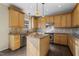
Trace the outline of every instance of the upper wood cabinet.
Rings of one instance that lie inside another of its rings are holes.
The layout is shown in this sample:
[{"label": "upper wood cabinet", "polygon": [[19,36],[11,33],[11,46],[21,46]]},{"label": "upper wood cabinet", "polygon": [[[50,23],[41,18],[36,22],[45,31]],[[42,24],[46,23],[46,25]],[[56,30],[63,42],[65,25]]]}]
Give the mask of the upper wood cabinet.
[{"label": "upper wood cabinet", "polygon": [[61,16],[54,16],[54,26],[57,27],[61,27]]},{"label": "upper wood cabinet", "polygon": [[67,14],[58,15],[52,16],[46,16],[44,17],[47,23],[55,24],[54,25],[54,27],[71,27],[71,13],[69,13]]},{"label": "upper wood cabinet", "polygon": [[18,21],[18,26],[20,27],[24,27],[24,14],[23,13],[19,13],[19,14],[18,18],[19,16]]},{"label": "upper wood cabinet", "polygon": [[67,14],[66,19],[66,27],[71,27],[71,14],[69,14],[71,13]]},{"label": "upper wood cabinet", "polygon": [[61,15],[61,27],[66,27],[66,15]]},{"label": "upper wood cabinet", "polygon": [[78,3],[75,9],[72,13],[72,27],[79,27],[79,5]]},{"label": "upper wood cabinet", "polygon": [[53,24],[54,22],[54,16],[49,16],[49,23]]},{"label": "upper wood cabinet", "polygon": [[62,15],[54,16],[54,26],[57,27],[71,27],[71,14],[64,14]]},{"label": "upper wood cabinet", "polygon": [[10,16],[9,22],[9,26],[12,27],[17,27],[18,25],[18,18],[19,12],[15,10],[11,9],[9,9],[9,16],[10,14],[9,18]]},{"label": "upper wood cabinet", "polygon": [[9,26],[12,27],[23,27],[24,25],[24,13],[22,13],[12,8],[9,8]]}]

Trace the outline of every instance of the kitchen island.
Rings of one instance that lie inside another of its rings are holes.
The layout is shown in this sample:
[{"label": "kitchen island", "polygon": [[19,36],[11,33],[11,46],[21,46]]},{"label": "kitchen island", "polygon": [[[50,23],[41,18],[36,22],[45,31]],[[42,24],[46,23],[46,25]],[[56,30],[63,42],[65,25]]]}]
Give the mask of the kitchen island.
[{"label": "kitchen island", "polygon": [[27,35],[27,45],[26,52],[27,56],[43,56],[47,55],[49,48],[49,42],[50,40],[49,35],[45,34],[32,33],[32,35],[31,33],[28,37]]}]

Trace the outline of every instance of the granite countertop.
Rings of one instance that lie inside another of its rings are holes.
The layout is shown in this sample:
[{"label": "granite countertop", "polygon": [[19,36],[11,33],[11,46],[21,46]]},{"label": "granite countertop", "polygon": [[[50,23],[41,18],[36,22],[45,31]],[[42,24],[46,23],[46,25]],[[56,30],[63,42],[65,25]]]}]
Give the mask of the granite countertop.
[{"label": "granite countertop", "polygon": [[27,36],[30,37],[39,38],[40,39],[45,37],[49,35],[47,34],[43,34],[33,33]]},{"label": "granite countertop", "polygon": [[79,34],[74,33],[70,35],[73,36],[75,38],[79,39]]}]

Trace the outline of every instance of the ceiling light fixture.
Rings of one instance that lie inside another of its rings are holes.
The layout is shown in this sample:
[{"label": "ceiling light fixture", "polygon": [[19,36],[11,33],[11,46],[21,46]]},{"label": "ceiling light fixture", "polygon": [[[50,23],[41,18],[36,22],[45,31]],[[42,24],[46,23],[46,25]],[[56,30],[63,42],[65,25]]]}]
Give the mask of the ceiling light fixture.
[{"label": "ceiling light fixture", "polygon": [[46,3],[42,3],[42,13],[43,11],[42,17],[44,17],[44,4]]},{"label": "ceiling light fixture", "polygon": [[36,9],[35,16],[39,16],[38,4],[37,2],[36,4]]},{"label": "ceiling light fixture", "polygon": [[63,7],[61,6],[63,5],[58,5],[59,8]]}]

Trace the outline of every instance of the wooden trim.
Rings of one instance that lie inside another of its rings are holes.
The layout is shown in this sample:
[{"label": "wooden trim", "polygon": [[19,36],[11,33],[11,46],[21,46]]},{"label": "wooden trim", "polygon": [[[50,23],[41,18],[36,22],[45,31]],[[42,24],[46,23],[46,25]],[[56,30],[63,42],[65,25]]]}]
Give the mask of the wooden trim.
[{"label": "wooden trim", "polygon": [[[70,14],[72,12],[69,12],[67,13],[58,14],[54,15],[49,15],[52,16],[57,16],[61,15]],[[45,17],[46,17],[46,16],[45,15]],[[48,17],[49,17],[49,16],[48,15]]]},{"label": "wooden trim", "polygon": [[73,14],[74,11],[77,7],[79,3],[76,3],[76,5],[72,11]]},{"label": "wooden trim", "polygon": [[21,11],[23,10],[13,5],[9,5],[11,6],[7,8],[10,9],[12,9],[24,14],[25,14],[25,13]]}]

